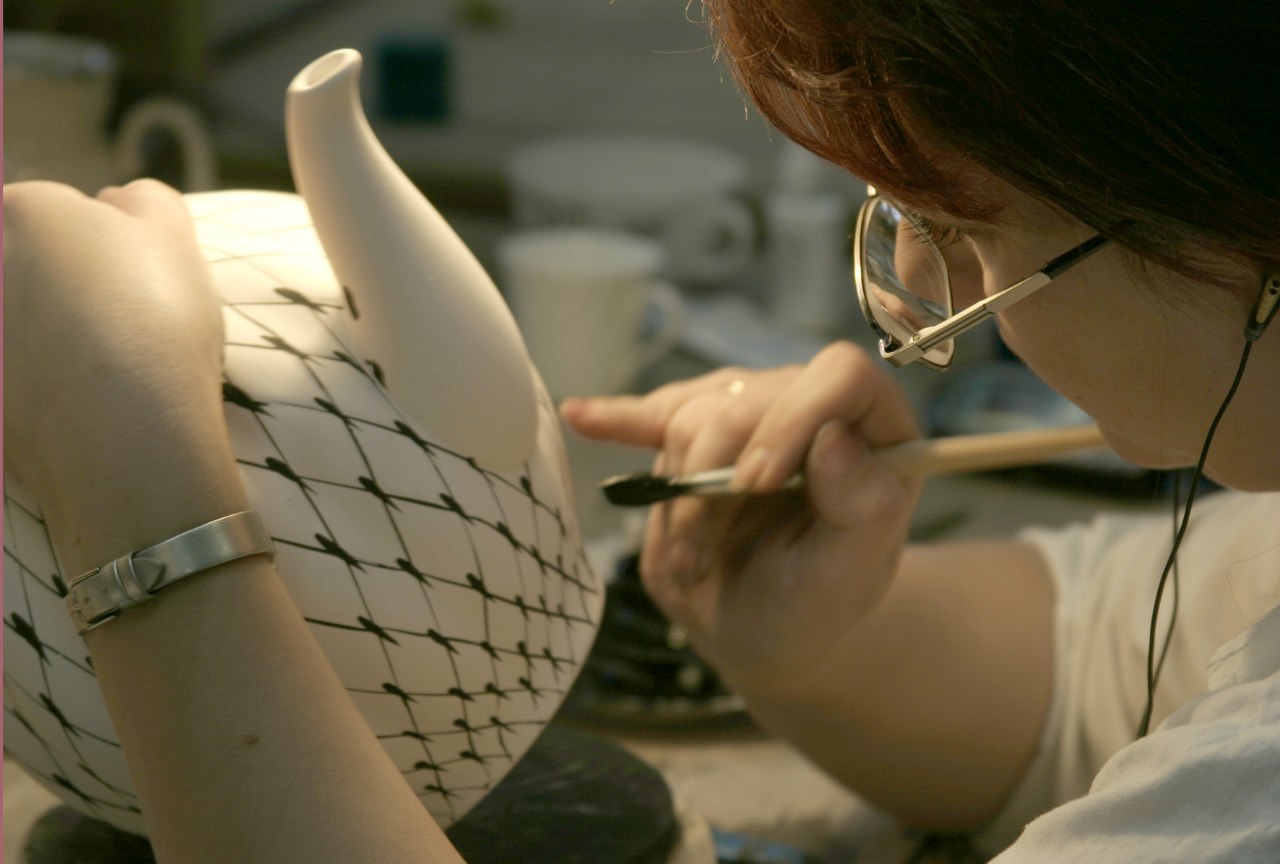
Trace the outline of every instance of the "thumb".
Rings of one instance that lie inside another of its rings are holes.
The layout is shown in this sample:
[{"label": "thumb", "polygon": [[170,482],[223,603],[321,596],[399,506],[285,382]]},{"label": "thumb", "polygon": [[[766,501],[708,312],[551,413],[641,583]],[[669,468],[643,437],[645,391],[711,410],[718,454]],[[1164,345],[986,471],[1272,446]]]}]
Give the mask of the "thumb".
[{"label": "thumb", "polygon": [[807,486],[812,505],[821,523],[837,531],[849,530],[888,518],[893,520],[910,501],[909,491],[902,481],[872,455],[864,440],[843,421],[830,420],[820,428],[808,453],[806,468]]}]

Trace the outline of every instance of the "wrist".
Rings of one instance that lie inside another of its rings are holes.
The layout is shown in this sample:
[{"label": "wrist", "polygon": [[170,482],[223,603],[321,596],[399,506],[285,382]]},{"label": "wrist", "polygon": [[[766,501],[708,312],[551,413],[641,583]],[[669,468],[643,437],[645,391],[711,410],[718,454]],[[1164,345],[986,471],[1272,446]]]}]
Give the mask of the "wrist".
[{"label": "wrist", "polygon": [[83,634],[116,619],[125,610],[152,601],[158,592],[171,588],[183,580],[243,558],[259,555],[275,556],[274,546],[258,515],[252,511],[243,511],[218,518],[179,533],[145,549],[135,550],[77,576],[70,583],[66,604],[79,632]]},{"label": "wrist", "polygon": [[36,493],[64,569],[71,574],[83,572],[127,552],[146,547],[195,526],[250,507],[220,414],[215,424],[186,434],[169,433],[142,441],[106,440],[76,452],[58,478]]}]

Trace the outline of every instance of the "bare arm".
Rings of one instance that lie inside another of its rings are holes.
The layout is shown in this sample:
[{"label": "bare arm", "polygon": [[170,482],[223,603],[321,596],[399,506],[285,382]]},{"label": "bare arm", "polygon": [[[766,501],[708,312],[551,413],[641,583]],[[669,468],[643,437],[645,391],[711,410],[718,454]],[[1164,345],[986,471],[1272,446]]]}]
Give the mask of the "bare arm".
[{"label": "bare arm", "polygon": [[763,725],[788,740],[842,782],[905,823],[936,830],[976,830],[995,816],[1025,771],[1034,752],[1048,708],[1052,679],[1052,590],[1039,553],[1027,546],[996,541],[909,548],[894,584],[882,603],[833,647],[827,662],[789,690],[748,695],[751,709]]},{"label": "bare arm", "polygon": [[[40,501],[64,567],[76,573],[247,506],[221,407],[221,317],[179,196],[156,183],[142,183],[105,193],[101,202],[49,183],[6,187],[5,463]],[[103,692],[138,790],[148,828],[160,862],[457,862],[458,856],[379,745],[313,640],[269,561],[250,558],[183,580],[86,637]]]},{"label": "bare arm", "polygon": [[[234,563],[173,585],[156,601],[132,610],[87,636],[100,683],[137,787],[158,861],[166,862],[355,862],[456,861],[460,860],[368,728],[315,643],[270,562],[261,557]],[[81,545],[84,568],[124,551],[117,538],[127,535],[169,537],[187,525],[169,517],[152,520],[122,519],[96,508],[82,517],[105,542]],[[163,484],[195,480],[189,473],[164,477]]]}]

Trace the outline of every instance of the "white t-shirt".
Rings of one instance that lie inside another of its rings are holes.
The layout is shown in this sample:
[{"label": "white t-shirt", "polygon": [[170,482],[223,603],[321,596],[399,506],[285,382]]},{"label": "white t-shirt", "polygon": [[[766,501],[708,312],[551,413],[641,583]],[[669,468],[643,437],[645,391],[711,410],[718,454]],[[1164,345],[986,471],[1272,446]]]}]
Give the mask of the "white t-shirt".
[{"label": "white t-shirt", "polygon": [[[1153,733],[1134,742],[1145,699],[1147,641],[1155,587],[1172,542],[1172,518],[1106,516],[1063,531],[1029,531],[1023,536],[1046,557],[1057,593],[1055,680],[1049,718],[1033,763],[1001,815],[977,840],[989,853],[1019,839],[992,863],[1077,862],[1096,864],[1147,862],[1280,862],[1280,560],[1280,494],[1217,493],[1197,502],[1179,557],[1179,615],[1157,694]],[[1163,638],[1173,600],[1171,584],[1166,589],[1157,647]]]}]

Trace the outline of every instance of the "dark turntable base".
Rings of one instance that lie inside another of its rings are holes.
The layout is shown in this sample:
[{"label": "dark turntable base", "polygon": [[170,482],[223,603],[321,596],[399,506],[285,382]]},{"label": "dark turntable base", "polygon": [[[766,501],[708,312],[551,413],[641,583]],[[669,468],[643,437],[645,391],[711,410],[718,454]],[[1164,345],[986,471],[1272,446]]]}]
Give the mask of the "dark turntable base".
[{"label": "dark turntable base", "polygon": [[[608,738],[553,722],[499,785],[446,833],[469,864],[509,864],[514,861],[537,861],[549,864],[663,864],[681,836],[667,784],[659,773]],[[42,816],[32,828],[23,851],[22,864],[155,864],[148,840],[61,805]]]}]

